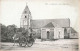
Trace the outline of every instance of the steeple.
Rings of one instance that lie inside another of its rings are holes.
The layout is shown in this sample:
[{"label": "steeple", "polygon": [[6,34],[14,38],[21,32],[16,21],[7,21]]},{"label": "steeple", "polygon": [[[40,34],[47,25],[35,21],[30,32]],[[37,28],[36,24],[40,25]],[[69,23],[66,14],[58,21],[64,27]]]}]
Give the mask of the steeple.
[{"label": "steeple", "polygon": [[27,29],[30,27],[30,23],[32,18],[31,13],[29,9],[27,3],[26,6],[23,12],[22,13],[21,19],[20,22],[20,27]]},{"label": "steeple", "polygon": [[31,14],[31,13],[26,3],[26,6],[22,14]]}]

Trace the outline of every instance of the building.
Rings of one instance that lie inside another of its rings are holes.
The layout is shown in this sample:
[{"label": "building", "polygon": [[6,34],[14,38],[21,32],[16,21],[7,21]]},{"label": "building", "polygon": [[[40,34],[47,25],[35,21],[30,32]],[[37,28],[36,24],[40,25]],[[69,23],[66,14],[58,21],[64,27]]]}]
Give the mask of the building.
[{"label": "building", "polygon": [[[76,31],[71,27],[70,26],[70,19],[69,18],[65,19],[43,19],[39,20],[41,19],[37,20],[33,20],[31,14],[31,13],[27,5],[26,6],[22,14],[20,21],[20,27],[27,29],[29,29],[29,27],[33,29],[33,31],[37,32],[36,33],[36,36],[39,38],[46,40],[50,39],[48,40],[54,39],[58,39],[71,38],[78,38],[78,35]],[[74,34],[74,35],[73,36],[73,34]]]}]

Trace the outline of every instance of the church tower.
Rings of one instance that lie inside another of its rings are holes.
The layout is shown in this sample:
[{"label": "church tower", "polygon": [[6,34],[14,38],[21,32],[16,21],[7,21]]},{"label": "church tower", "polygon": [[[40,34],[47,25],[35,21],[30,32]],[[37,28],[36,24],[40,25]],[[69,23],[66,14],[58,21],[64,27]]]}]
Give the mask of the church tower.
[{"label": "church tower", "polygon": [[26,6],[21,16],[20,23],[20,27],[27,29],[30,27],[30,22],[32,18],[31,13],[27,5]]}]

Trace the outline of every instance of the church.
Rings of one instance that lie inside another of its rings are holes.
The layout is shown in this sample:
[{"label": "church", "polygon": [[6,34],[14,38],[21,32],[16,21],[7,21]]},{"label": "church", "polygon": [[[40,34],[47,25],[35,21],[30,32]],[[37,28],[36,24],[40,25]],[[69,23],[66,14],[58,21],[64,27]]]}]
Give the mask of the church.
[{"label": "church", "polygon": [[33,20],[31,14],[31,13],[27,5],[26,6],[23,12],[22,11],[22,15],[20,19],[20,27],[27,29],[29,29],[29,27],[33,29],[32,30],[36,32],[37,39],[38,38],[40,38],[46,40],[60,39],[65,39],[74,38],[78,38],[78,33],[71,27],[70,26],[70,19],[69,18],[63,19],[43,19]]}]

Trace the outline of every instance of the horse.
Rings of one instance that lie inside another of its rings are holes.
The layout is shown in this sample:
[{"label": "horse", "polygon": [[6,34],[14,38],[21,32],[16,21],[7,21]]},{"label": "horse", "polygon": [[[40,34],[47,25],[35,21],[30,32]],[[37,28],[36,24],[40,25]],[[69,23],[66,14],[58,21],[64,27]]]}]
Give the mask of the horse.
[{"label": "horse", "polygon": [[15,45],[16,41],[19,41],[19,37],[21,37],[21,32],[17,32],[19,33],[15,33],[12,38],[14,43],[13,46]]}]

